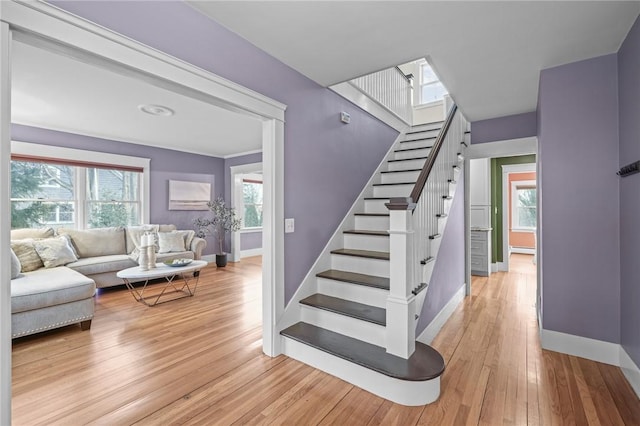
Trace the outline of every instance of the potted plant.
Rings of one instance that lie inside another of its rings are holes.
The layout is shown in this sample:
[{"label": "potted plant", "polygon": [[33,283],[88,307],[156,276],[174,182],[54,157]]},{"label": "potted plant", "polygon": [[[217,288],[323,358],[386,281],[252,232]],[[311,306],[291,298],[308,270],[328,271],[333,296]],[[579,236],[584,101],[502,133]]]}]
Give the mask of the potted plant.
[{"label": "potted plant", "polygon": [[223,268],[227,263],[227,254],[224,250],[224,245],[227,233],[238,231],[241,227],[241,218],[236,217],[235,209],[225,205],[225,201],[222,197],[218,197],[212,202],[207,203],[208,208],[213,215],[211,218],[195,218],[194,223],[197,229],[195,234],[199,237],[203,238],[208,235],[213,234],[217,238],[219,246],[218,254],[216,254],[216,265]]}]

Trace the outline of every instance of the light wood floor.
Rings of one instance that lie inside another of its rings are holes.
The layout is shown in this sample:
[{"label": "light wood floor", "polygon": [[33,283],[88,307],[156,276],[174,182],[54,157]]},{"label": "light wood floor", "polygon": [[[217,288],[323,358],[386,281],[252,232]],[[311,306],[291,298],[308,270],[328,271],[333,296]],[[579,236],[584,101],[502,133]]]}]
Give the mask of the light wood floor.
[{"label": "light wood floor", "polygon": [[261,354],[260,299],[260,266],[258,257],[220,269],[211,266],[203,270],[196,296],[151,308],[136,303],[125,289],[104,291],[96,297],[96,315],[90,333],[73,327],[13,341],[13,420],[15,425],[144,424],[152,425],[187,424],[277,423],[295,425],[318,424],[432,424],[535,425],[640,424],[640,404],[618,368],[539,349],[535,313],[535,270],[528,255],[513,255],[510,273],[493,273],[489,279],[474,277],[472,296],[465,299],[432,344],[444,355],[447,367],[442,379],[442,395],[436,403],[425,407],[406,407],[390,403],[340,380],[284,356],[269,358]]}]

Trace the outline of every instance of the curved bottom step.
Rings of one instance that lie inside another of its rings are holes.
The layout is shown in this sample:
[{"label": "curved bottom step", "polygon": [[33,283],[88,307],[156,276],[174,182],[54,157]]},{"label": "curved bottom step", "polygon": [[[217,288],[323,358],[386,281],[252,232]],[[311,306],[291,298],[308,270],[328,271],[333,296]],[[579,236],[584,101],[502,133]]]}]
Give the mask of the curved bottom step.
[{"label": "curved bottom step", "polygon": [[440,393],[440,376],[444,370],[444,361],[441,355],[428,345],[416,341],[416,352],[407,360],[387,353],[383,347],[377,346],[312,325],[300,322],[280,332],[285,337],[283,348],[286,355],[333,375],[381,397],[402,405],[417,406],[428,404],[437,400]]}]

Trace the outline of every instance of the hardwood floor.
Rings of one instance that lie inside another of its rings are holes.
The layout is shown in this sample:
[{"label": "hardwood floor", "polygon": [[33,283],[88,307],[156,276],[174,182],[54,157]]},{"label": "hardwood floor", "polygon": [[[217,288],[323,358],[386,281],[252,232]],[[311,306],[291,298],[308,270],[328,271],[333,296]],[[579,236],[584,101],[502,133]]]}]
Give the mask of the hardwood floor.
[{"label": "hardwood floor", "polygon": [[141,425],[263,423],[302,425],[310,424],[487,425],[590,424],[640,425],[640,403],[618,368],[540,349],[535,318],[535,269],[528,255],[513,255],[510,272],[492,274],[490,278],[474,277],[472,296],[465,299],[432,344],[444,355],[447,365],[442,381],[442,395],[436,403],[425,407],[404,407],[384,400],[347,383],[284,356],[270,358],[261,354],[260,258],[251,258],[225,268],[205,267],[195,296],[149,308],[135,302],[124,288],[107,290],[96,296],[96,315],[90,332],[83,332],[76,326],[13,341],[13,420],[15,425],[137,424]]}]

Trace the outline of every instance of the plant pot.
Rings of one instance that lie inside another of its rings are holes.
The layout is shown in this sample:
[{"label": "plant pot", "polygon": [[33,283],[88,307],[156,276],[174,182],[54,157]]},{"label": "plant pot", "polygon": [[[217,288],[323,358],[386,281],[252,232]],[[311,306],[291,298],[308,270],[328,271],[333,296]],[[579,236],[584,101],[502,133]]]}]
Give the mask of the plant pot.
[{"label": "plant pot", "polygon": [[227,254],[225,253],[223,254],[216,254],[216,266],[219,267],[225,267],[227,264]]}]

